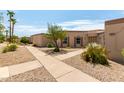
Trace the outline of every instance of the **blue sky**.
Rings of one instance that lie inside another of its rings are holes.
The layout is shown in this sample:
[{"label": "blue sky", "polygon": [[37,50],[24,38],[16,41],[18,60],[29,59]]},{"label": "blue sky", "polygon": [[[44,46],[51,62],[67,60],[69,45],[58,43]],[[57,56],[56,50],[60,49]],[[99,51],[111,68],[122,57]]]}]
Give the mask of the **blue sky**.
[{"label": "blue sky", "polygon": [[[17,20],[17,24],[15,26],[15,34],[21,36],[29,36],[33,34],[40,33],[45,33],[47,30],[47,23],[52,23],[57,24],[63,27],[63,29],[70,30],[87,30],[100,29],[104,29],[104,24],[105,20],[109,20],[113,19],[120,18],[124,17],[124,11],[120,10],[117,11],[113,10],[17,10],[13,12],[17,13],[16,14],[15,17]],[[5,14],[8,13],[4,10],[5,11],[0,11],[4,13],[4,19],[6,27],[10,26],[8,21],[9,17]]]}]

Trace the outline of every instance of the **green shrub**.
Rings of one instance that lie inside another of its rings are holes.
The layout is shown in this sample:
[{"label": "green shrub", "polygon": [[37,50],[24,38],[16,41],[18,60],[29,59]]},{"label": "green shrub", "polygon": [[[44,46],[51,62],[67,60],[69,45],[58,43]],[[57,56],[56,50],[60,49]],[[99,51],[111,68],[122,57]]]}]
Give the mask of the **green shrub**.
[{"label": "green shrub", "polygon": [[86,61],[91,63],[96,64],[109,65],[109,62],[108,64],[106,53],[107,55],[106,50],[106,49],[100,45],[93,43],[91,45],[90,43],[87,47],[86,46],[87,50],[81,54],[81,57]]},{"label": "green shrub", "polygon": [[52,51],[57,52],[61,51],[60,50],[59,48],[56,48]]},{"label": "green shrub", "polygon": [[7,45],[5,48],[4,46],[2,53],[5,53],[9,51],[9,49]]},{"label": "green shrub", "polygon": [[12,38],[12,42],[14,43],[18,43],[19,41],[19,40],[18,36],[13,35]]},{"label": "green shrub", "polygon": [[38,45],[34,44],[32,45],[35,47]]},{"label": "green shrub", "polygon": [[10,45],[5,46],[2,52],[4,53],[12,51],[16,51],[17,47],[18,46],[14,44],[10,44]]},{"label": "green shrub", "polygon": [[124,58],[124,49],[122,49],[121,54]]},{"label": "green shrub", "polygon": [[23,44],[28,44],[29,42],[28,38],[24,36],[24,37],[21,38],[20,42],[25,43]]},{"label": "green shrub", "polygon": [[3,43],[5,39],[5,37],[1,32],[0,34],[0,43]]},{"label": "green shrub", "polygon": [[9,51],[16,51],[17,47],[18,46],[14,44],[10,44],[12,45],[9,45]]},{"label": "green shrub", "polygon": [[53,46],[53,44],[52,43],[48,43],[47,47],[50,48],[54,47]]}]

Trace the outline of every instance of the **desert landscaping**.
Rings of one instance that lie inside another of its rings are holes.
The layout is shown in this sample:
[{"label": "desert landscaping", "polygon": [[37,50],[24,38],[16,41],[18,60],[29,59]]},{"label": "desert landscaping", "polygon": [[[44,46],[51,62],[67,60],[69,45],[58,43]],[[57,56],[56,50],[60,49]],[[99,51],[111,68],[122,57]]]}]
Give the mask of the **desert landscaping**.
[{"label": "desert landscaping", "polygon": [[19,48],[15,51],[14,52],[0,53],[0,67],[2,67],[12,65],[18,64],[30,61],[36,60],[36,58],[23,46],[19,46]]},{"label": "desert landscaping", "polygon": [[89,63],[88,63],[82,59],[80,55],[76,55],[78,56],[74,56],[74,57],[63,60],[63,62],[76,68],[82,71],[83,72],[88,74],[94,77],[103,82],[123,82],[124,80],[124,69],[123,65],[117,63],[113,61],[110,61],[109,59],[110,66],[105,66],[98,64],[100,65],[96,65]]},{"label": "desert landscaping", "polygon": [[[115,33],[109,33],[104,30],[98,29],[94,30],[82,31],[73,30],[75,31],[68,30],[64,30],[63,27],[56,24],[52,24],[52,23],[47,25],[47,32],[45,33],[41,33],[32,35],[28,37],[26,36],[19,36],[15,34],[15,27],[17,23],[16,16],[15,18],[16,13],[13,11],[9,11],[8,9],[7,14],[6,14],[9,20],[7,21],[10,26],[9,29],[1,22],[0,25],[0,82],[123,82],[124,80],[124,67],[122,63],[123,63],[124,53],[124,49],[119,47],[123,47],[122,43],[118,43],[118,44],[119,45],[110,47],[108,41],[105,40],[108,38],[112,38],[108,36],[111,35],[114,37]],[[117,22],[116,20],[112,20],[108,21],[105,22],[106,28],[104,29],[110,30],[111,26],[109,25],[117,24],[121,22],[123,22],[124,19],[117,19]],[[115,45],[116,40],[111,42],[111,44]],[[118,52],[113,51],[114,48],[118,48],[120,48],[116,50]],[[0,17],[3,18],[3,17],[0,13]]]}]

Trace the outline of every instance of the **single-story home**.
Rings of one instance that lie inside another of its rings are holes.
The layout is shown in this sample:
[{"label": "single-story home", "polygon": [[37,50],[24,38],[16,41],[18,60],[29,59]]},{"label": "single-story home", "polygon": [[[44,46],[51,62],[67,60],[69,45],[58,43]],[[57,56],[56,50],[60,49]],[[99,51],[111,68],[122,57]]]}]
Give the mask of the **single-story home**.
[{"label": "single-story home", "polygon": [[[105,21],[105,30],[100,29],[85,31],[66,31],[67,33],[67,35],[66,38],[61,42],[59,39],[58,42],[59,45],[60,47],[62,42],[62,47],[84,47],[89,43],[94,42],[106,47],[108,51],[108,55],[109,59],[113,60],[120,63],[124,64],[124,58],[121,54],[121,52],[124,47],[124,18],[119,18],[121,19],[117,19]],[[31,36],[30,38],[32,43],[38,45],[36,46],[46,47],[49,42],[51,42],[51,40],[47,39],[44,35],[44,33],[39,33],[41,34],[36,34]]]},{"label": "single-story home", "polygon": [[[59,46],[62,47],[83,47],[87,45],[89,43],[94,42],[100,44],[104,46],[105,42],[104,37],[104,30],[98,29],[97,30],[81,31],[66,31],[67,34],[65,38],[62,42],[59,40],[58,41]],[[31,38],[30,38],[32,43],[38,46],[44,47],[48,46],[46,45],[52,41],[48,39],[44,36],[44,33],[39,33],[41,34],[36,34],[31,36]]]}]

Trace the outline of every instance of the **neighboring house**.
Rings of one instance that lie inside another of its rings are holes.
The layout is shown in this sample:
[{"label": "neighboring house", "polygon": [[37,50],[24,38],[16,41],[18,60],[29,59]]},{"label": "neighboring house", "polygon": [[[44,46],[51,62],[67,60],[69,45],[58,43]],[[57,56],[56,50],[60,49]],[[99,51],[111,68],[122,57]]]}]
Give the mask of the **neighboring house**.
[{"label": "neighboring house", "polygon": [[124,47],[124,18],[119,18],[121,19],[110,20],[105,22],[105,45],[107,48],[109,52],[108,54],[110,59],[117,61],[121,63],[124,63],[124,59],[121,54],[122,47],[123,49]]},{"label": "neighboring house", "polygon": [[[94,42],[100,44],[104,46],[104,30],[99,29],[97,30],[83,31],[65,31],[67,32],[67,36],[65,38],[62,42],[62,46],[65,47],[84,47],[89,43]],[[44,36],[44,33],[40,33],[42,34],[36,34],[31,36],[31,41],[32,43],[38,45],[36,46],[40,46],[44,47],[48,45],[47,44],[50,42],[52,42]],[[59,39],[58,42],[59,46],[61,46],[61,42]]]},{"label": "neighboring house", "polygon": [[[63,41],[63,47],[84,47],[89,43],[95,42],[96,43],[101,44],[101,45],[106,47],[108,51],[109,60],[110,59],[111,59],[117,62],[122,63],[124,64],[124,58],[121,54],[121,52],[124,47],[124,18],[119,18],[121,19],[110,20],[105,22],[105,31],[103,30],[98,29],[98,30],[82,31],[67,31],[67,35],[66,37]],[[49,40],[45,37],[44,38],[44,34],[35,34],[37,35],[32,35],[31,38],[32,43],[33,43],[39,46],[47,46],[47,44],[51,41]],[[58,42],[60,46],[61,44],[60,39]]]},{"label": "neighboring house", "polygon": [[36,34],[31,36],[30,38],[30,42],[38,46],[42,46],[43,47],[48,46],[46,45],[50,42],[52,42],[44,36],[44,33],[39,33],[41,34]]}]

